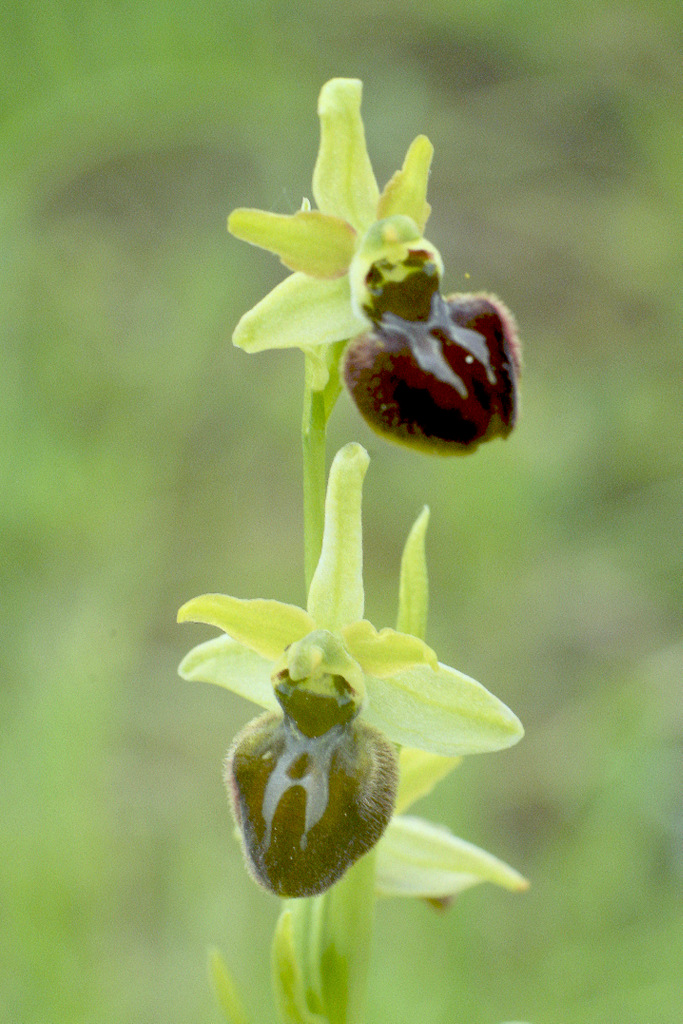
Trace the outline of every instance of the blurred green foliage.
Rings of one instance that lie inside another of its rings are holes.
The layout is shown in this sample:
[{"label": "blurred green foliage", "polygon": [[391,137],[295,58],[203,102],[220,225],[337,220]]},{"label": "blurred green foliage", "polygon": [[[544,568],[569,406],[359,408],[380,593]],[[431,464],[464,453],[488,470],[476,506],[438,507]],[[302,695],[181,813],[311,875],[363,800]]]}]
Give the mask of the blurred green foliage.
[{"label": "blurred green foliage", "polygon": [[435,142],[429,235],[443,253],[450,290],[493,289],[516,311],[525,345],[524,414],[515,435],[465,460],[432,460],[386,445],[368,432],[343,395],[332,421],[331,448],[356,438],[372,453],[365,498],[367,614],[377,625],[393,623],[400,546],[422,502],[430,503],[431,641],[448,661],[480,679],[521,715],[528,737],[513,751],[469,761],[430,798],[424,812],[514,864],[533,881],[525,897],[478,888],[441,915],[424,905],[389,902],[379,908],[369,1021],[487,1024],[516,1017],[544,1024],[680,1024],[683,938],[682,628],[683,620],[683,209],[683,14],[676,0],[553,2],[385,0],[382,4],[207,0],[199,5],[133,0],[7,0],[0,14],[0,319],[0,376],[3,671],[0,692],[0,1019],[17,1024],[217,1021],[205,974],[206,948],[221,946],[258,1021],[272,1021],[267,951],[278,906],[244,875],[219,777],[223,751],[251,712],[236,697],[182,682],[174,674],[182,653],[210,631],[175,625],[175,609],[190,596],[210,590],[303,601],[298,433],[301,367],[296,352],[247,357],[228,343],[238,317],[284,275],[276,261],[227,237],[224,217],[237,204],[293,213],[307,194],[317,145],[316,95],[333,75],[361,77],[369,148],[380,178],[387,178],[419,131]]}]

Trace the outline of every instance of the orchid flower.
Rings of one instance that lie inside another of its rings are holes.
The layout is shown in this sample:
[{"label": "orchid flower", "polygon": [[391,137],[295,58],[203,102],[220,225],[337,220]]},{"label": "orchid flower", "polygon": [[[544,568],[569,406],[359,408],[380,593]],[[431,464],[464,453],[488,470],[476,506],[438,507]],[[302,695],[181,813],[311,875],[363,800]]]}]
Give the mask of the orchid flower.
[{"label": "orchid flower", "polygon": [[[433,650],[419,637],[401,629],[377,629],[364,618],[361,518],[362,485],[369,459],[362,446],[352,443],[341,449],[332,463],[326,497],[323,545],[305,609],[272,600],[248,600],[213,594],[197,597],[180,608],[179,621],[202,622],[223,629],[223,635],[194,647],[179,667],[183,678],[218,684],[252,701],[268,712],[241,732],[228,755],[226,775],[248,865],[256,879],[278,895],[301,896],[323,892],[383,835],[395,806],[399,763],[395,745],[404,748],[407,781],[398,784],[399,807],[405,807],[434,783],[459,755],[502,749],[518,741],[524,732],[518,719],[504,704],[473,679],[439,662]],[[472,847],[455,847],[445,834],[397,817],[385,838],[379,861],[378,889],[436,897],[450,895],[476,875]],[[422,624],[427,610],[423,544],[426,515],[422,515],[411,534],[404,557],[399,625]],[[460,856],[464,878],[443,882],[402,871],[407,880],[401,889],[399,865],[425,843],[436,856],[434,870],[445,874],[444,855],[452,873]],[[487,854],[479,864],[483,876],[516,886],[520,878],[509,869],[501,871]]]},{"label": "orchid flower", "polygon": [[325,401],[329,411],[338,391],[338,363],[343,358],[342,377],[357,408],[372,428],[395,442],[439,454],[471,453],[483,441],[510,433],[517,418],[517,384],[521,360],[514,319],[502,301],[489,294],[457,294],[444,298],[438,291],[444,267],[439,252],[423,235],[430,209],[425,196],[433,149],[426,136],[418,136],[410,146],[401,169],[394,174],[380,195],[367,152],[360,110],[361,82],[335,78],[322,88],[319,103],[321,142],[313,177],[313,193],[319,209],[312,210],[307,199],[299,212],[289,216],[253,209],[235,209],[228,219],[228,229],[237,237],[274,252],[293,273],[241,318],[233,334],[234,344],[248,352],[296,346],[307,353],[311,368],[309,386],[320,393],[332,382]]}]

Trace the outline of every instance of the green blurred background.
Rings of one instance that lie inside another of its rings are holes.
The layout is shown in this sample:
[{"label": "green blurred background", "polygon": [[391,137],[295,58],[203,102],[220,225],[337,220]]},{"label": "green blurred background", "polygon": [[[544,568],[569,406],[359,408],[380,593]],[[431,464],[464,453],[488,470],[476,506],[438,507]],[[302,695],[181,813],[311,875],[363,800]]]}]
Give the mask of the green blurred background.
[{"label": "green blurred background", "polygon": [[368,431],[343,394],[332,420],[330,450],[357,438],[373,456],[365,492],[367,612],[377,626],[394,623],[399,551],[421,504],[430,503],[431,641],[444,659],[480,679],[521,715],[528,737],[512,751],[469,760],[418,809],[511,862],[533,881],[521,897],[484,886],[464,894],[446,914],[396,900],[379,905],[368,1023],[491,1024],[514,1017],[540,1024],[681,1024],[683,782],[681,686],[683,663],[683,355],[682,346],[683,16],[679,2],[369,2],[238,0],[191,5],[157,0],[7,0],[0,14],[1,393],[2,675],[0,694],[0,1019],[12,1024],[218,1021],[205,973],[206,947],[221,946],[258,1022],[273,1021],[268,976],[270,936],[279,906],[245,876],[219,777],[223,752],[252,709],[228,693],[177,679],[180,656],[210,630],[174,624],[177,606],[207,590],[303,602],[299,430],[301,355],[295,352],[248,357],[229,345],[235,320],[285,274],[275,259],[228,237],[224,218],[238,204],[293,213],[309,190],[318,137],[315,109],[319,87],[333,75],[362,77],[368,146],[382,185],[420,131],[435,143],[429,235],[445,257],[447,290],[488,289],[501,294],[518,316],[526,359],[521,423],[509,441],[491,443],[470,459],[433,460],[385,444]]}]

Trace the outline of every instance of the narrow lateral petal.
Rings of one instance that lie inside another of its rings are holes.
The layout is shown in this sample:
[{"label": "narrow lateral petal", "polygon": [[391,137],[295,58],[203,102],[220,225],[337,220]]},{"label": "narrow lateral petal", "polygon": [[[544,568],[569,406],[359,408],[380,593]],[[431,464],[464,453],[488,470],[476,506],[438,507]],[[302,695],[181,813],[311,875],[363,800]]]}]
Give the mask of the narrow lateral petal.
[{"label": "narrow lateral petal", "polygon": [[277,710],[279,706],[275,696],[271,680],[272,663],[225,634],[194,647],[185,657],[177,670],[183,679],[209,683],[223,687],[268,710]]},{"label": "narrow lateral petal", "polygon": [[416,665],[430,665],[435,671],[439,665],[434,651],[418,638],[386,627],[378,632],[368,620],[359,620],[344,628],[342,634],[350,652],[368,674],[386,677]]},{"label": "narrow lateral petal", "polygon": [[352,79],[332,79],[323,86],[319,99],[318,108],[321,130],[320,145],[313,176],[313,193],[318,207],[322,212],[336,216],[348,222],[359,232],[366,230],[375,218],[379,192],[367,151],[363,124],[360,112],[362,89],[362,82]]},{"label": "narrow lateral petal", "polygon": [[475,680],[447,666],[440,664],[437,672],[427,666],[417,666],[389,677],[366,676],[368,703],[364,711],[365,720],[380,729],[392,740],[403,745],[449,756],[487,752],[505,748],[519,741],[524,733],[521,723],[510,709]]},{"label": "narrow lateral petal", "polygon": [[362,574],[362,526],[361,517],[362,485],[369,461],[369,456],[363,447],[355,442],[343,447],[334,458],[329,475],[325,507],[325,522],[321,555],[309,589],[308,612],[318,628],[336,632],[363,617],[364,597]]},{"label": "narrow lateral petal", "polygon": [[308,348],[337,342],[355,336],[367,328],[367,322],[352,312],[349,281],[347,276],[331,280],[320,280],[301,273],[294,273],[277,286],[241,318],[233,334],[233,344],[249,353],[281,348]]},{"label": "narrow lateral petal", "polygon": [[385,187],[378,204],[377,220],[397,214],[401,214],[411,217],[423,232],[431,210],[426,198],[429,173],[434,148],[426,136],[421,135],[414,140],[409,149],[401,169],[395,173]]},{"label": "narrow lateral petal", "polygon": [[425,539],[430,512],[428,506],[424,506],[409,534],[402,555],[399,585],[399,603],[397,621],[397,630],[425,639],[428,610],[428,575],[425,548]]},{"label": "narrow lateral petal", "polygon": [[491,882],[512,891],[524,891],[529,884],[517,871],[487,852],[455,836],[447,829],[418,818],[407,816],[395,816],[377,847],[377,888],[380,895],[426,898],[442,898],[456,895],[467,888],[482,882]]},{"label": "narrow lateral petal", "polygon": [[178,622],[199,622],[215,626],[262,657],[275,661],[289,644],[300,639],[314,628],[312,620],[303,609],[276,601],[259,599],[243,600],[226,595],[206,594],[188,601],[178,612]]},{"label": "narrow lateral petal", "polygon": [[346,273],[354,251],[356,235],[351,225],[339,218],[313,211],[300,211],[293,215],[281,215],[256,209],[239,208],[233,211],[228,219],[228,229],[235,237],[277,254],[284,265],[294,271],[299,271],[316,278],[336,278]]}]

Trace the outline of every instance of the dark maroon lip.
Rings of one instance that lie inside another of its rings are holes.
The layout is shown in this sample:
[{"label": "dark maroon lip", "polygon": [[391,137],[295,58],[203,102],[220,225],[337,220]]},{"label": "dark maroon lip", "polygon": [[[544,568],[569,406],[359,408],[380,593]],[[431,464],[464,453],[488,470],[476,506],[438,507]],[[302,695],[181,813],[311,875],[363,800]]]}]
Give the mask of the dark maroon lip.
[{"label": "dark maroon lip", "polygon": [[500,301],[488,295],[454,295],[444,299],[434,288],[431,276],[420,272],[408,278],[426,278],[416,290],[423,299],[429,293],[428,311],[422,302],[418,315],[407,318],[395,312],[395,289],[390,295],[394,308],[385,310],[370,331],[351,341],[345,354],[344,377],[351,396],[369,425],[392,440],[427,451],[455,454],[471,451],[484,441],[494,437],[506,437],[513,428],[517,413],[517,381],[519,370],[519,350],[512,316]]}]

